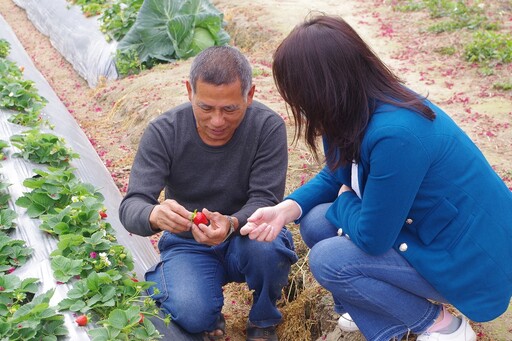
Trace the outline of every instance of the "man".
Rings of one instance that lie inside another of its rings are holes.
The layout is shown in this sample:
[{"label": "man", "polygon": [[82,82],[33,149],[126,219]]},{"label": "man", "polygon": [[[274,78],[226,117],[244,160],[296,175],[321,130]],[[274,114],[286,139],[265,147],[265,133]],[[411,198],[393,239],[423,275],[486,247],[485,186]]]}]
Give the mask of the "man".
[{"label": "man", "polygon": [[[128,191],[120,206],[120,219],[127,230],[138,235],[147,236],[164,231],[158,244],[162,260],[146,273],[146,280],[155,282],[157,290],[149,290],[164,312],[170,314],[172,321],[191,335],[202,335],[205,331],[210,339],[219,339],[224,335],[225,321],[221,312],[223,304],[222,286],[230,282],[246,282],[253,293],[253,303],[247,324],[247,340],[277,340],[275,329],[282,317],[275,304],[287,282],[290,266],[297,260],[290,232],[285,230],[273,243],[267,244],[240,236],[238,229],[257,208],[276,204],[283,198],[287,165],[287,145],[284,121],[269,108],[253,100],[255,87],[252,83],[252,71],[248,61],[239,51],[230,46],[207,48],[195,57],[191,67],[189,80],[186,85],[190,102],[172,109],[151,122],[142,137],[131,172]],[[195,209],[203,213],[209,222],[205,224],[192,222]],[[161,190],[165,190],[165,200],[159,204],[158,200]]]}]

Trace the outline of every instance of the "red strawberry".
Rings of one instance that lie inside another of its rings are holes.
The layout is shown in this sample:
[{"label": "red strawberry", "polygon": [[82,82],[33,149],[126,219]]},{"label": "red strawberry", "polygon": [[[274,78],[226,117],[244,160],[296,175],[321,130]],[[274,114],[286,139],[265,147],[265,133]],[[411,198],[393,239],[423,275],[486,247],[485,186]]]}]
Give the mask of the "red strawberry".
[{"label": "red strawberry", "polygon": [[102,219],[108,218],[107,217],[107,213],[104,211],[100,211],[99,214],[101,218]]},{"label": "red strawberry", "polygon": [[193,223],[197,225],[202,224],[208,225],[209,223],[209,222],[205,215],[201,212],[197,212],[197,210],[195,210],[192,216]]},{"label": "red strawberry", "polygon": [[143,323],[144,322],[144,318],[145,318],[143,313],[139,313],[140,316],[139,323]]},{"label": "red strawberry", "polygon": [[76,318],[75,321],[78,325],[79,326],[86,326],[88,322],[88,319],[86,315],[81,315]]}]

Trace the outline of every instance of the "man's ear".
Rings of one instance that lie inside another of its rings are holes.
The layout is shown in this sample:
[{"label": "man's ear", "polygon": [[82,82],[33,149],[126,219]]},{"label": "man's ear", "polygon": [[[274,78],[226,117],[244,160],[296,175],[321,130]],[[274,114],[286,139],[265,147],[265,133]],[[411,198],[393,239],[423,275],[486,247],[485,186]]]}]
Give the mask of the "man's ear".
[{"label": "man's ear", "polygon": [[187,80],[186,82],[186,86],[188,94],[188,98],[192,103],[193,93],[192,87],[189,81]]},{"label": "man's ear", "polygon": [[253,98],[255,91],[255,85],[252,85],[247,95],[247,104],[248,106],[252,104]]}]

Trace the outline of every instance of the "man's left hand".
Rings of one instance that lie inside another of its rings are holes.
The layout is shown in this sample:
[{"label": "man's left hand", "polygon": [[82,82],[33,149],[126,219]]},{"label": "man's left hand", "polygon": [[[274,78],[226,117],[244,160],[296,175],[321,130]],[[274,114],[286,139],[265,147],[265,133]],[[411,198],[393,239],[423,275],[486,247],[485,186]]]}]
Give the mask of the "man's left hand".
[{"label": "man's left hand", "polygon": [[210,225],[198,224],[200,225],[193,224],[192,228],[191,230],[195,240],[200,243],[212,246],[218,245],[224,241],[230,229],[230,222],[226,216],[218,212],[211,212],[204,208],[202,211],[210,222]]}]

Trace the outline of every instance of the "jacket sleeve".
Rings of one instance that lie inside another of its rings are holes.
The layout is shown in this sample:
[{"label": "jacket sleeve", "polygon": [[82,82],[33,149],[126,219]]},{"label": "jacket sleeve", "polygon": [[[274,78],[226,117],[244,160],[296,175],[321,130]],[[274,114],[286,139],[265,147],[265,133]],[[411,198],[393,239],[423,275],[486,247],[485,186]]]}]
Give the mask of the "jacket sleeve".
[{"label": "jacket sleeve", "polygon": [[302,214],[300,218],[296,220],[296,223],[300,223],[301,219],[313,208],[318,205],[324,203],[332,202],[336,199],[339,189],[343,183],[349,184],[348,179],[344,181],[340,175],[346,171],[338,171],[336,175],[332,173],[327,166],[326,166],[315,176],[309,181],[297,189],[285,198],[293,200],[299,205],[302,211]]},{"label": "jacket sleeve", "polygon": [[[348,165],[333,172],[326,166],[315,176],[308,182],[297,189],[284,199],[292,199],[300,206],[302,213],[295,223],[300,223],[301,219],[314,207],[320,204],[325,203],[333,202],[337,196],[342,184],[350,185],[351,177],[351,165]],[[329,145],[327,140],[323,137],[324,152],[326,153]]]}]

